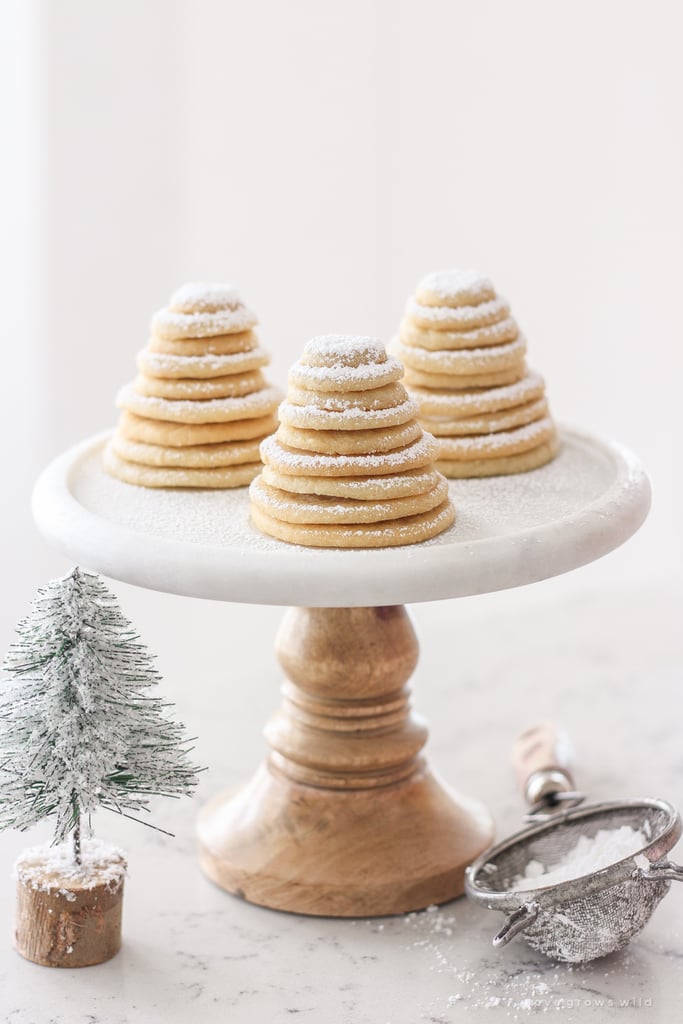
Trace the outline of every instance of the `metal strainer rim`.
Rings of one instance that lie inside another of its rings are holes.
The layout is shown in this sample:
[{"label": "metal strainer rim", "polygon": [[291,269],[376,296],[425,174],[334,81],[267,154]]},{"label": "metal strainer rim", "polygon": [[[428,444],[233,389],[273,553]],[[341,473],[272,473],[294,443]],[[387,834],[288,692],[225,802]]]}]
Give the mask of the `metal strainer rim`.
[{"label": "metal strainer rim", "polygon": [[591,895],[631,877],[635,866],[635,858],[644,855],[650,862],[656,862],[666,855],[680,838],[683,831],[680,815],[672,803],[661,799],[643,798],[642,799],[615,801],[592,804],[559,811],[550,819],[522,830],[484,851],[466,870],[465,887],[467,895],[475,901],[495,910],[513,910],[531,901],[542,907],[555,907],[562,902],[562,890],[568,885],[567,881],[533,889],[493,891],[479,885],[478,877],[486,865],[518,843],[523,842],[566,823],[623,810],[653,809],[663,812],[668,820],[664,828],[654,837],[633,854],[605,868],[572,880],[573,884],[580,880],[582,897]]}]

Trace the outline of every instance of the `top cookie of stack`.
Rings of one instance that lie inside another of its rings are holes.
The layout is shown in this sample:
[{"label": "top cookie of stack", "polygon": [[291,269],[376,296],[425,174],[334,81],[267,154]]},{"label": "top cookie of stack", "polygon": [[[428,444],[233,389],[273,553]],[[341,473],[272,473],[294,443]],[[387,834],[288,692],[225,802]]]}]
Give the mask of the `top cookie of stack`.
[{"label": "top cookie of stack", "polygon": [[543,379],[528,369],[525,360],[526,344],[505,300],[497,296],[491,281],[475,271],[455,270],[432,273],[420,282],[414,299],[410,299],[397,337],[389,348],[406,366],[405,379],[409,392],[418,404],[421,424],[437,436],[440,450],[436,466],[448,477],[487,476],[520,472],[536,468],[551,460],[558,451],[557,431],[549,416]]},{"label": "top cookie of stack", "polygon": [[104,465],[111,474],[127,482],[152,487],[232,488],[250,483],[260,470],[259,443],[277,427],[275,412],[282,394],[265,380],[261,370],[271,359],[259,345],[254,329],[258,318],[245,306],[234,286],[215,284],[186,284],[172,296],[168,307],[156,313],[152,321],[152,335],[147,348],[137,355],[138,377],[121,391],[116,402],[123,411],[116,433],[105,450]]},{"label": "top cookie of stack", "polygon": [[288,542],[321,547],[383,547],[414,543],[436,535],[452,524],[455,514],[449,499],[447,482],[432,466],[438,449],[433,437],[423,431],[416,418],[417,408],[399,382],[404,370],[377,339],[336,335],[313,338],[306,346],[301,358],[290,370],[287,400],[279,407],[280,429],[260,445],[264,468],[250,488],[253,522],[264,532]]}]

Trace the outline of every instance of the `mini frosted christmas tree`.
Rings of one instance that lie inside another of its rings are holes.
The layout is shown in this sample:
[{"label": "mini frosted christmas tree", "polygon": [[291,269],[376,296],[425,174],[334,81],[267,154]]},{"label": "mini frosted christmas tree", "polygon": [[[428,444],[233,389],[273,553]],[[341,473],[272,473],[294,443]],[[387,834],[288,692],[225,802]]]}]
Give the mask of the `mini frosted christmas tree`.
[{"label": "mini frosted christmas tree", "polygon": [[55,818],[53,845],[26,851],[17,863],[18,886],[17,949],[30,960],[56,966],[80,966],[105,961],[120,949],[121,904],[126,863],[121,853],[92,837],[92,815],[100,807],[134,818],[148,811],[150,797],[190,795],[196,784],[197,768],[190,763],[182,726],[166,718],[164,701],[148,692],[160,679],[152,658],[121,611],[114,596],[97,576],[76,568],[62,578],[50,582],[35,598],[29,615],[17,628],[19,639],[10,648],[3,664],[7,677],[0,693],[0,828],[26,830],[48,816]]}]

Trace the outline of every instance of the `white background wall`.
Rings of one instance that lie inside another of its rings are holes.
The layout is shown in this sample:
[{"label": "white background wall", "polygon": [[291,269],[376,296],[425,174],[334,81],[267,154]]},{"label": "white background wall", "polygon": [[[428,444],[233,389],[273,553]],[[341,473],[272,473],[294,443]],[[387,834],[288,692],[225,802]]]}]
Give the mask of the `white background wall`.
[{"label": "white background wall", "polygon": [[[135,352],[145,343],[150,315],[184,279],[235,279],[260,316],[262,340],[274,354],[272,374],[281,380],[310,335],[355,330],[390,338],[417,278],[429,269],[472,264],[490,273],[528,335],[532,363],[547,376],[551,403],[559,418],[621,439],[640,453],[654,477],[656,502],[649,524],[632,543],[600,564],[532,591],[562,600],[572,587],[605,594],[618,583],[649,587],[681,564],[681,279],[683,239],[680,42],[683,20],[675,0],[575,0],[574,4],[496,0],[322,0],[109,0],[6,0],[0,37],[4,138],[0,267],[3,296],[3,562],[0,634],[4,643],[38,584],[67,565],[38,538],[27,513],[31,482],[44,462],[72,441],[115,422],[114,393],[133,373]],[[225,622],[226,609],[116,587],[143,633],[159,650],[173,689],[194,663],[177,623],[213,656],[219,650],[212,630]],[[233,609],[247,636],[276,622],[276,611]],[[506,614],[527,597],[507,593],[495,607]],[[417,613],[428,624],[430,608]]]}]

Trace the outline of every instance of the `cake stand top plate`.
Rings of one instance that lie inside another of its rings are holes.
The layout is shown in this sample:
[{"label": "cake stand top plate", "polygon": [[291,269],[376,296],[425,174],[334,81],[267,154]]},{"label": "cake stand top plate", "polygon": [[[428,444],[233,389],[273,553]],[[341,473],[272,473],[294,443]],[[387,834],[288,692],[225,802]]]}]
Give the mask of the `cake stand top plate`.
[{"label": "cake stand top plate", "polygon": [[44,538],[73,560],[115,579],[155,590],[210,599],[250,603],[320,607],[379,606],[450,598],[516,587],[566,572],[604,555],[628,539],[642,523],[650,506],[650,482],[636,458],[620,446],[565,428],[561,452],[551,464],[529,473],[505,477],[451,481],[450,488],[457,515],[455,525],[435,539],[412,546],[374,550],[314,549],[291,545],[264,536],[250,524],[248,489],[208,491],[157,490],[134,487],[109,477],[101,467],[101,451],[108,435],[92,437],[55,459],[38,479],[33,496],[33,515]]}]

